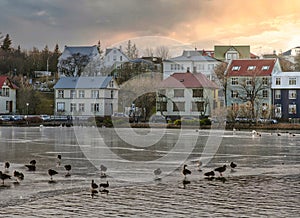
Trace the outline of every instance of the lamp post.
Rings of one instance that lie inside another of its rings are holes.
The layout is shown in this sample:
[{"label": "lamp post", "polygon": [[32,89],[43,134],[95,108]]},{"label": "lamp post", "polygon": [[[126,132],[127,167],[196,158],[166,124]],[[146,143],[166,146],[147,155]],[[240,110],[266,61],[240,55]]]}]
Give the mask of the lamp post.
[{"label": "lamp post", "polygon": [[29,103],[28,102],[26,103],[27,113],[26,112],[28,118],[29,111],[29,109],[28,106],[29,108]]}]

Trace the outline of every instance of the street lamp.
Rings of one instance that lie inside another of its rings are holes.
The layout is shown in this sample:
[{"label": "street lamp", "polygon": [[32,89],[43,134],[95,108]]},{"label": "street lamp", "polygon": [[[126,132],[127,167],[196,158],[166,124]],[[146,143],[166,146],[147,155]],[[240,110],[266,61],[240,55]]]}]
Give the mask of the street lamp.
[{"label": "street lamp", "polygon": [[26,104],[27,110],[27,118],[28,116],[29,110],[28,109],[29,105],[28,101]]}]

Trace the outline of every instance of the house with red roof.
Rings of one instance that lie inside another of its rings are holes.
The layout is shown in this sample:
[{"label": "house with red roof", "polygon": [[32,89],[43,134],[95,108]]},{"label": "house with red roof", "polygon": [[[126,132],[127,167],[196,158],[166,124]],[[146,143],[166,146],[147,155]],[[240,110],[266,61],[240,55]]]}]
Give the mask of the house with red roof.
[{"label": "house with red roof", "polygon": [[8,76],[0,76],[0,114],[4,114],[15,113],[16,111],[16,91],[18,87],[14,84],[12,82],[9,78]]},{"label": "house with red roof", "polygon": [[268,118],[273,116],[272,109],[272,93],[271,89],[272,79],[272,75],[276,74],[282,71],[278,59],[239,59],[237,60],[232,60],[229,64],[225,73],[227,79],[226,94],[226,103],[227,107],[231,107],[232,111],[234,111],[236,116],[242,117],[253,118],[263,117]]},{"label": "house with red roof", "polygon": [[219,88],[216,84],[208,79],[204,74],[200,73],[193,73],[188,72],[184,73],[175,73],[170,76],[161,82],[157,94],[157,115],[163,115],[167,117],[194,116],[195,117],[210,116],[212,111],[217,105],[217,91]]}]

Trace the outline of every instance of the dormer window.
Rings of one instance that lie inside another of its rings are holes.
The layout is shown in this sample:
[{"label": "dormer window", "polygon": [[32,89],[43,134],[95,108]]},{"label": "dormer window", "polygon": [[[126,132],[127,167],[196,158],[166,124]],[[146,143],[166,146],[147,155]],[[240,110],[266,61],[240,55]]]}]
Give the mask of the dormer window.
[{"label": "dormer window", "polygon": [[248,66],[248,69],[246,70],[255,70],[256,66]]},{"label": "dormer window", "polygon": [[233,66],[232,69],[232,71],[239,71],[240,70],[240,66]]},{"label": "dormer window", "polygon": [[268,70],[270,66],[264,66],[263,65],[262,70]]}]

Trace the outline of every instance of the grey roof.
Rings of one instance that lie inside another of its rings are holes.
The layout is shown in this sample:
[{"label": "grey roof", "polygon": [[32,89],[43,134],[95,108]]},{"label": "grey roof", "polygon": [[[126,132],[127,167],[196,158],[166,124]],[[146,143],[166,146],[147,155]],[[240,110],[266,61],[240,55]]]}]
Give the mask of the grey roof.
[{"label": "grey roof", "polygon": [[90,56],[93,52],[97,51],[97,46],[95,45],[93,46],[65,46],[65,49],[69,51],[71,54],[75,54],[80,53],[80,54]]},{"label": "grey roof", "polygon": [[56,84],[55,83],[54,89],[102,89],[107,87],[112,78],[111,76],[102,76],[100,77],[61,77]]},{"label": "grey roof", "polygon": [[184,56],[180,56],[168,59],[168,60],[165,61],[170,62],[185,61],[208,61],[206,62],[211,61],[219,61],[217,60],[216,59],[209,56],[205,56],[199,55],[196,56],[190,56],[188,57]]}]

